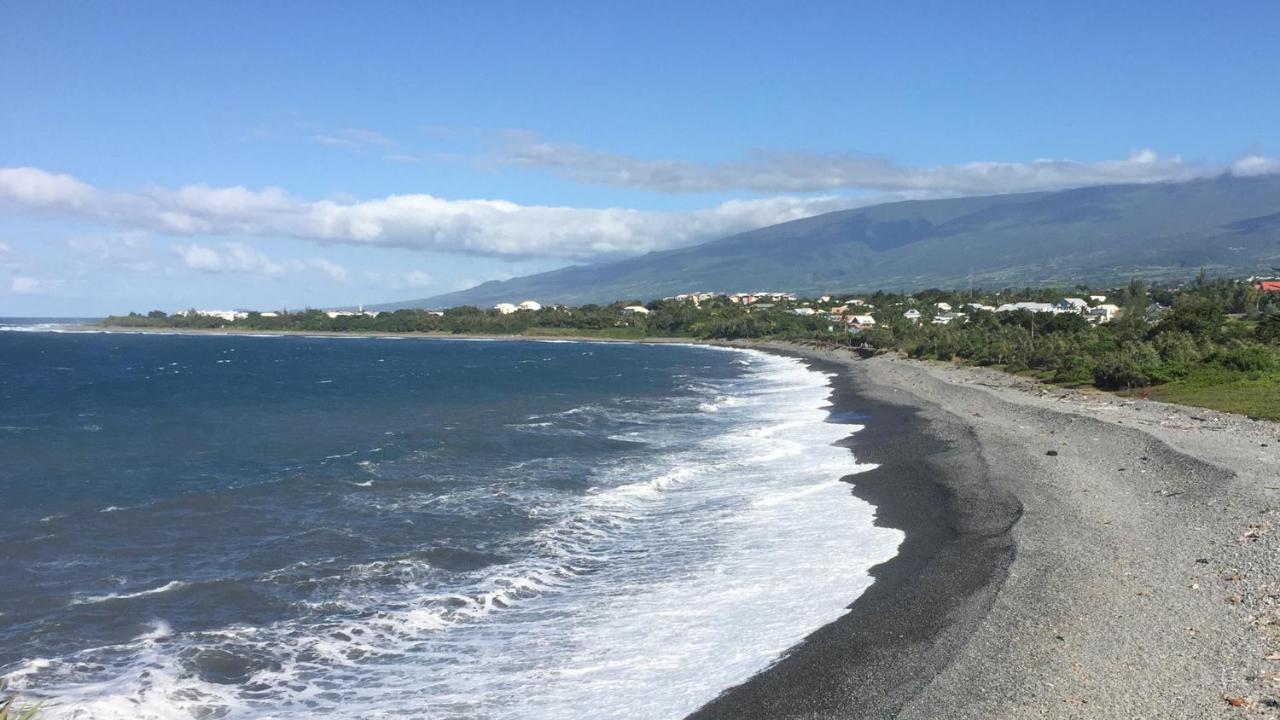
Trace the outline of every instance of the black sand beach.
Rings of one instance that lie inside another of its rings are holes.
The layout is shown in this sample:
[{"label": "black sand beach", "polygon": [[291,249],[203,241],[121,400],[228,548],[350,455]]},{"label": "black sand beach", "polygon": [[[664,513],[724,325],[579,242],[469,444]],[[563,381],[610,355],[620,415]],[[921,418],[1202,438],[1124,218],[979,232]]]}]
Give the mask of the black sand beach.
[{"label": "black sand beach", "polygon": [[1208,411],[1059,391],[989,371],[924,364],[884,356],[865,362],[843,351],[768,344],[753,346],[802,357],[836,373],[833,412],[866,414],[866,428],[848,440],[860,461],[878,463],[878,469],[847,478],[856,495],[876,505],[879,523],[906,532],[898,557],[873,569],[875,584],[851,605],[849,614],[818,631],[767,670],[700,709],[691,718],[1173,718],[1274,717],[1280,704],[1280,565],[1274,534],[1280,425],[1227,416],[1202,417]]},{"label": "black sand beach", "polygon": [[896,557],[872,570],[876,582],[852,605],[849,614],[818,631],[768,671],[729,691],[690,718],[753,718],[890,717],[941,669],[957,642],[962,642],[976,617],[983,615],[1003,580],[1014,549],[1009,530],[1022,511],[1016,499],[993,489],[987,480],[988,470],[964,425],[943,416],[926,419],[920,409],[877,401],[858,391],[848,364],[783,350],[835,375],[832,413],[867,415],[866,426],[847,441],[860,462],[877,463],[877,469],[847,477],[856,496],[876,506],[879,525],[904,530],[906,537]]}]

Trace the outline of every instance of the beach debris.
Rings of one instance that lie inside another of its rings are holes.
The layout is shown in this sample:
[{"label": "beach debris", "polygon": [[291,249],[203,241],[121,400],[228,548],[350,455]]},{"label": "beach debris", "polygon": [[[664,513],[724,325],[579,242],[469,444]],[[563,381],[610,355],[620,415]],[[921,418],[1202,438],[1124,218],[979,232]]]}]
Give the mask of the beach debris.
[{"label": "beach debris", "polygon": [[1207,564],[1210,562],[1208,558],[1198,558],[1194,561],[1199,564]]},{"label": "beach debris", "polygon": [[1047,456],[1058,456],[1058,451],[1054,450],[1049,450],[1045,453],[1046,455]]},{"label": "beach debris", "polygon": [[1229,705],[1233,707],[1246,707],[1246,699],[1239,697],[1224,696],[1224,701]]}]

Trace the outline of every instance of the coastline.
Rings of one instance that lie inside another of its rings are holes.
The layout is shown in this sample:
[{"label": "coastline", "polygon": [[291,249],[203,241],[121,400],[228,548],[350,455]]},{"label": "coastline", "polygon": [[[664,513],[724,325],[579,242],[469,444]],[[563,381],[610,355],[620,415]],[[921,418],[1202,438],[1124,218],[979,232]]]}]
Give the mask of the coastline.
[{"label": "coastline", "polygon": [[33,332],[49,332],[135,334],[261,337],[313,337],[391,339],[474,340],[494,341],[499,340],[626,343],[657,344],[683,343],[692,344],[716,344],[694,338],[668,337],[619,338],[587,335],[560,335],[472,334],[407,332],[339,331],[255,330],[239,328],[188,328],[132,327],[66,324],[56,330],[42,328]]},{"label": "coastline", "polygon": [[871,416],[846,442],[860,462],[877,463],[876,469],[844,478],[856,496],[876,506],[877,523],[906,532],[896,557],[870,570],[874,581],[841,618],[817,630],[765,670],[700,708],[689,718],[1161,718],[1280,717],[1280,479],[1280,425],[1189,407],[1060,389],[995,371],[881,356],[863,361],[851,351],[781,342],[704,342],[687,338],[628,339],[556,336],[262,332],[207,330],[89,328],[99,332],[185,334],[706,344],[757,349],[798,358],[833,374],[832,412]]},{"label": "coastline", "polygon": [[1199,718],[1280,716],[1280,568],[1275,533],[1280,507],[1280,425],[1160,403],[1057,390],[993,371],[880,357],[865,361],[845,350],[759,342],[733,344],[790,355],[835,372],[832,411],[870,413],[866,428],[848,440],[859,461],[879,463],[878,469],[848,477],[855,494],[877,506],[878,522],[907,533],[898,556],[872,570],[875,581],[842,618],[818,630],[764,672],[725,692],[689,717],[694,720],[717,718]]}]

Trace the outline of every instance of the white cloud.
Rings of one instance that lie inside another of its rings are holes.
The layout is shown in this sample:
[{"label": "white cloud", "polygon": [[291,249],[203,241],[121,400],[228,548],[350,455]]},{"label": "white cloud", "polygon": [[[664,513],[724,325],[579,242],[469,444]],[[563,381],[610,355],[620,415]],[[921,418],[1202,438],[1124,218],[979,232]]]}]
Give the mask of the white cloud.
[{"label": "white cloud", "polygon": [[1232,165],[1232,173],[1237,175],[1246,176],[1280,173],[1280,159],[1272,158],[1256,155],[1250,155],[1242,158]]},{"label": "white cloud", "polygon": [[361,128],[344,128],[335,132],[325,133],[317,133],[312,137],[316,142],[324,145],[346,147],[390,146],[395,144],[389,138],[375,131]]},{"label": "white cloud", "polygon": [[[826,192],[844,188],[871,188],[886,192],[858,197],[834,195],[777,196],[725,202],[701,209],[668,211],[528,205],[493,199],[448,200],[426,194],[403,194],[365,200],[337,197],[320,200],[302,200],[279,188],[213,187],[197,183],[175,189],[153,187],[138,191],[103,190],[70,176],[32,167],[0,168],[0,204],[39,214],[110,224],[134,232],[152,232],[171,236],[282,237],[374,247],[393,247],[513,259],[534,258],[585,261],[627,256],[687,245],[785,221],[888,200],[1114,183],[1180,180],[1223,172],[1140,149],[1124,160],[1089,163],[1041,159],[1026,163],[975,163],[919,169],[903,168],[884,160],[808,155],[762,154],[737,163],[703,165],[679,161],[646,161],[525,139],[522,154],[510,161],[557,169],[580,179],[670,191],[705,191],[737,188],[755,191]],[[189,247],[183,261],[200,270],[274,273],[272,261],[241,244],[239,250]],[[1280,161],[1254,156],[1239,161],[1230,170],[1242,174],[1280,171]],[[342,280],[346,271],[311,260],[307,266]]]},{"label": "white cloud", "polygon": [[156,264],[152,255],[148,238],[145,232],[127,231],[122,233],[108,234],[76,235],[66,239],[66,245],[80,258],[139,272],[149,272],[155,268]]},{"label": "white cloud", "polygon": [[1055,159],[1039,159],[1024,163],[980,162],[924,167],[904,167],[884,158],[853,154],[757,152],[740,159],[717,163],[697,163],[678,160],[644,159],[626,155],[590,150],[574,144],[554,142],[523,130],[506,133],[506,142],[496,155],[499,163],[547,169],[577,181],[674,193],[744,190],[765,193],[824,192],[853,189],[884,191],[920,191],[944,194],[1002,193],[1046,190],[1102,184],[1155,182],[1185,180],[1222,171],[1186,162],[1179,156],[1162,157],[1149,148],[1134,150],[1126,159],[1089,162]]},{"label": "white cloud", "polygon": [[[175,236],[200,235],[287,237],[357,245],[396,247],[498,257],[584,259],[640,254],[870,202],[870,198],[822,197],[780,197],[726,202],[706,209],[669,212],[520,205],[502,200],[447,200],[424,194],[395,195],[366,201],[338,199],[307,201],[292,197],[282,189],[271,187],[256,191],[241,187],[186,186],[178,189],[152,188],[137,193],[100,190],[68,175],[58,175],[36,168],[0,168],[0,202],[45,214],[103,222]],[[255,260],[238,251],[216,261],[197,251],[191,262],[222,267],[255,266]]]},{"label": "white cloud", "polygon": [[228,242],[219,247],[196,244],[176,245],[172,248],[187,268],[205,273],[241,273],[274,276],[311,270],[318,271],[338,282],[346,281],[348,272],[343,266],[323,258],[290,259],[277,262],[260,252],[242,243]]},{"label": "white cloud", "polygon": [[417,270],[402,272],[392,272],[370,271],[365,273],[365,278],[369,283],[383,288],[395,290],[408,289],[417,289],[431,286],[434,281],[433,276],[426,272]]},{"label": "white cloud", "polygon": [[27,276],[16,276],[12,278],[10,286],[10,292],[14,294],[41,294],[53,289],[54,283]]}]

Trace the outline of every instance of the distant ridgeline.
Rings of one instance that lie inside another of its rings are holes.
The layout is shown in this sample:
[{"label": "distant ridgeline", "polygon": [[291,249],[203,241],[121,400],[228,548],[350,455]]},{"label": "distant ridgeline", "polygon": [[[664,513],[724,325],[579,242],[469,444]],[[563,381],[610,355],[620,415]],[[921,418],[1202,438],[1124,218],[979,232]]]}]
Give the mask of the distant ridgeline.
[{"label": "distant ridgeline", "polygon": [[537,298],[543,302],[574,304],[609,302],[618,298],[652,299],[700,290],[725,291],[761,288],[782,288],[812,296],[836,292],[1018,286],[1115,286],[1136,277],[1152,282],[1186,279],[1203,267],[1212,277],[1247,276],[1280,265],[1280,176],[1225,176],[1182,183],[1104,186],[1050,192],[899,202],[830,213],[768,227],[697,245],[613,262],[576,266],[479,286],[451,294],[384,305],[375,309],[477,305],[484,307],[515,298]]},{"label": "distant ridgeline", "polygon": [[522,309],[506,304],[486,311],[469,305],[441,311],[326,312],[318,310],[289,313],[229,312],[112,316],[104,324],[119,328],[225,329],[251,331],[408,333],[542,337],[568,336],[630,339],[677,337],[714,340],[769,338],[856,345],[872,350],[896,349],[916,357],[969,362],[1032,375],[1051,382],[1123,390],[1155,387],[1157,396],[1280,420],[1280,296],[1266,281],[1209,279],[1203,273],[1191,285],[1150,289],[1139,279],[1122,288],[1098,292],[1080,286],[1071,290],[1027,289],[999,293],[935,290],[906,294],[879,292],[870,295],[808,298],[706,295],[650,302]]}]

